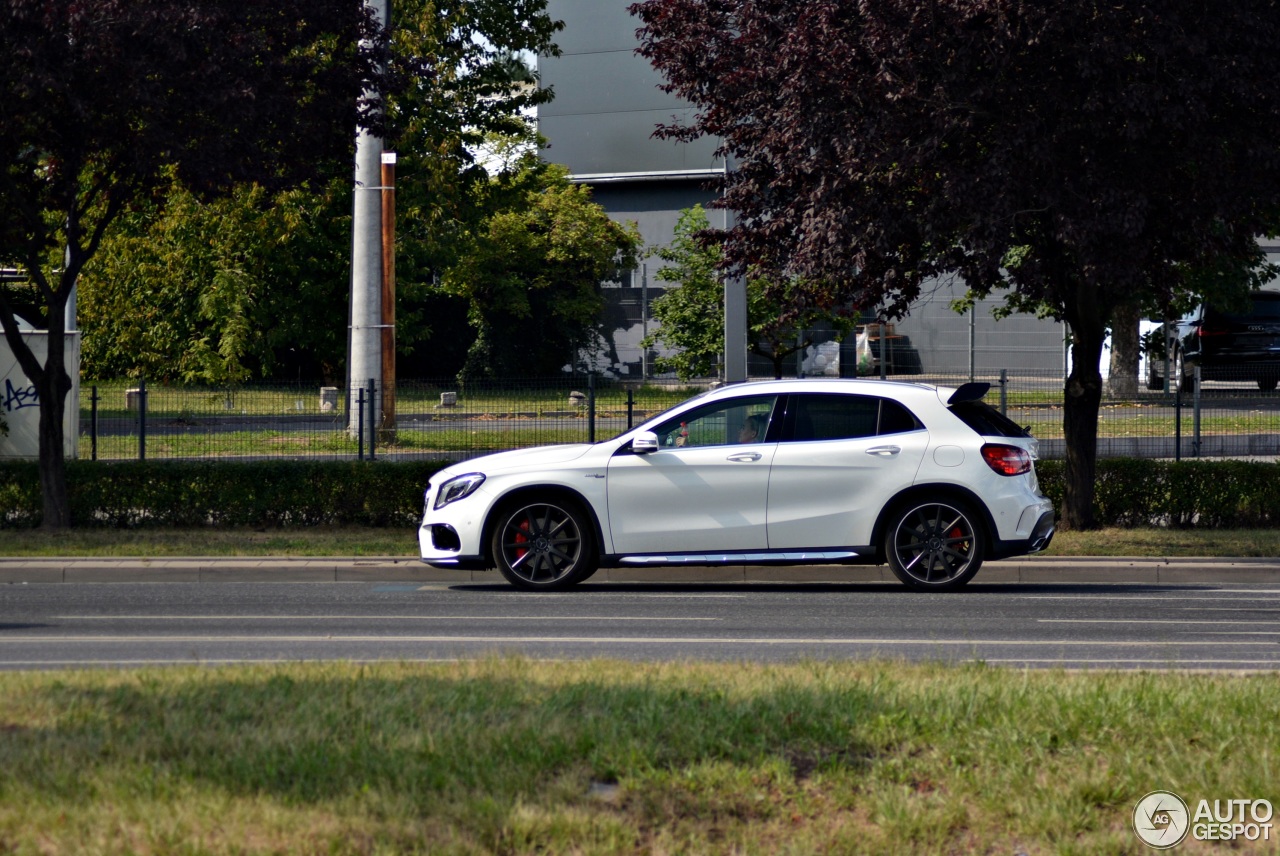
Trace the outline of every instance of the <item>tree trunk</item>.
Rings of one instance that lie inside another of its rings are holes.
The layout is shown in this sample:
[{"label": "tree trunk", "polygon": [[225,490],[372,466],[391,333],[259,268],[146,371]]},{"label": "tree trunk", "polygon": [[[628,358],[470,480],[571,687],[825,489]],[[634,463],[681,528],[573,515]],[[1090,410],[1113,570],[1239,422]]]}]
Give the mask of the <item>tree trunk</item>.
[{"label": "tree trunk", "polygon": [[1093,513],[1094,483],[1096,474],[1097,430],[1102,388],[1100,361],[1105,335],[1105,322],[1101,319],[1091,319],[1091,323],[1078,321],[1072,328],[1072,368],[1065,387],[1064,414],[1064,434],[1066,450],[1065,498],[1059,523],[1062,529],[1088,529],[1097,527]]},{"label": "tree trunk", "polygon": [[1138,391],[1139,347],[1141,314],[1137,305],[1121,305],[1112,314],[1112,325],[1110,368],[1108,387],[1113,396],[1121,398],[1135,398]]},{"label": "tree trunk", "polygon": [[65,337],[60,324],[51,324],[47,336],[48,349],[44,368],[35,381],[39,402],[39,475],[41,488],[43,512],[40,528],[44,530],[61,530],[71,526],[71,515],[66,482],[63,423],[67,395],[72,385],[65,366]]}]

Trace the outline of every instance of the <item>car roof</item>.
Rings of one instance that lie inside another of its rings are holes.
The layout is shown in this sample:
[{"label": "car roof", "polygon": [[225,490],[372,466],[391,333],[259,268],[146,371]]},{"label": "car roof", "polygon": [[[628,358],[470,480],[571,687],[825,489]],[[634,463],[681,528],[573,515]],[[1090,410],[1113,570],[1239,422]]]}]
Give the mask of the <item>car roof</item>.
[{"label": "car roof", "polygon": [[917,382],[894,381],[865,378],[834,378],[824,377],[749,381],[726,384],[709,391],[702,397],[759,393],[777,393],[826,391],[889,396],[897,395],[910,396],[937,395],[939,390],[951,391],[952,388]]}]

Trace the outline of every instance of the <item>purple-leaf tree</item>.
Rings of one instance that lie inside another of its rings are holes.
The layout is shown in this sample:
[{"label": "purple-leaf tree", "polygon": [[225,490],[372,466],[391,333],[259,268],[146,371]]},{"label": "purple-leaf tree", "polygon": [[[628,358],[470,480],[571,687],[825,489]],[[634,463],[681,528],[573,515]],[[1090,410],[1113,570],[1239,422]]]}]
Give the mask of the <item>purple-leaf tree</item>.
[{"label": "purple-leaf tree", "polygon": [[733,163],[720,204],[738,211],[737,225],[724,237],[727,265],[768,267],[800,284],[795,303],[881,305],[900,318],[928,278],[959,273],[976,296],[1004,291],[1010,309],[1046,313],[1069,325],[1073,364],[1065,386],[1066,498],[1061,521],[1066,528],[1090,528],[1102,382],[1099,365],[1105,334],[1118,306],[1161,306],[1187,294],[1243,287],[1262,260],[1256,238],[1274,230],[1280,193],[1280,9],[1269,0],[1206,4],[1198,0],[1080,0],[1046,4],[1013,0],[649,0],[630,7],[642,23],[640,51],[698,111],[693,123],[659,129],[675,140],[717,136]]}]

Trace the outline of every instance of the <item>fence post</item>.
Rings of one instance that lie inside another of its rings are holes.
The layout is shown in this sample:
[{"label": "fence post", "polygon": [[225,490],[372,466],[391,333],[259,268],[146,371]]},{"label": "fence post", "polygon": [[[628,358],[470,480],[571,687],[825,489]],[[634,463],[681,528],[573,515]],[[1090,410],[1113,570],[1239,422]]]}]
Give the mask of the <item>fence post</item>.
[{"label": "fence post", "polygon": [[1175,462],[1181,462],[1181,437],[1182,433],[1181,426],[1182,392],[1180,382],[1176,381],[1171,385],[1174,391],[1175,427]]},{"label": "fence post", "polygon": [[1000,410],[1001,414],[1007,417],[1007,394],[1008,378],[1007,369],[1001,369],[999,378],[1000,394],[999,392]]},{"label": "fence post", "polygon": [[1198,362],[1194,368],[1193,413],[1193,440],[1192,445],[1193,457],[1199,458],[1201,449],[1201,367]]},{"label": "fence post", "polygon": [[594,374],[590,373],[587,378],[588,382],[588,443],[595,443],[596,415],[596,391]]},{"label": "fence post", "polygon": [[139,461],[145,461],[146,457],[146,419],[148,404],[148,395],[145,377],[140,379],[139,390]]},{"label": "fence post", "polygon": [[97,407],[99,399],[97,385],[91,386],[91,410],[90,427],[91,449],[91,461],[97,461],[97,421],[98,409]]},{"label": "fence post", "polygon": [[364,460],[364,424],[365,402],[365,389],[362,387],[358,389],[357,402],[357,430],[358,460]]},{"label": "fence post", "polygon": [[626,406],[627,410],[627,429],[629,430],[633,427],[634,399],[634,392],[632,388],[628,387],[627,392]]},{"label": "fence post", "polygon": [[368,381],[369,387],[369,406],[368,410],[369,414],[369,460],[375,460],[375,451],[377,427],[377,417],[378,411],[376,390],[377,390],[375,379],[371,377]]}]

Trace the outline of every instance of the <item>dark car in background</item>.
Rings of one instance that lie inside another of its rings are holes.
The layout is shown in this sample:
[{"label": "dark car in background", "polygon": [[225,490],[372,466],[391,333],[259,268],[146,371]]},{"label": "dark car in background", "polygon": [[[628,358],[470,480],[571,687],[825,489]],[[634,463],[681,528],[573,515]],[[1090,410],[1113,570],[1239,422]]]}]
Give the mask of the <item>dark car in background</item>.
[{"label": "dark car in background", "polygon": [[[1182,390],[1191,390],[1195,365],[1200,367],[1202,380],[1253,382],[1263,391],[1274,391],[1280,378],[1280,292],[1255,292],[1247,312],[1223,311],[1205,303],[1171,325],[1171,351],[1167,363],[1173,383]],[[1148,354],[1148,389],[1163,389],[1166,360],[1161,352]]]}]

